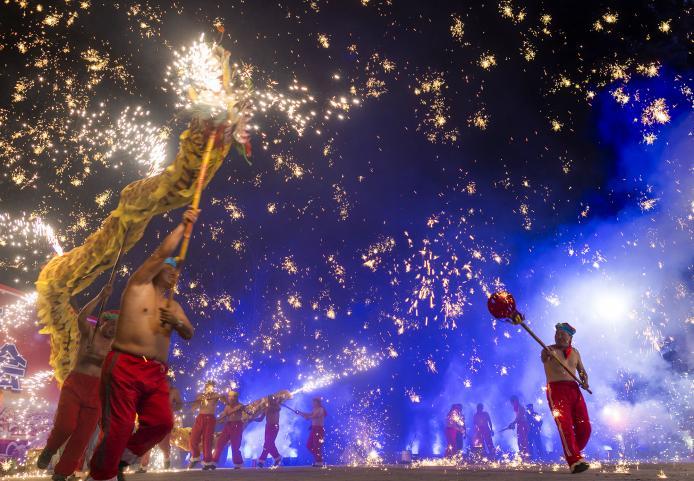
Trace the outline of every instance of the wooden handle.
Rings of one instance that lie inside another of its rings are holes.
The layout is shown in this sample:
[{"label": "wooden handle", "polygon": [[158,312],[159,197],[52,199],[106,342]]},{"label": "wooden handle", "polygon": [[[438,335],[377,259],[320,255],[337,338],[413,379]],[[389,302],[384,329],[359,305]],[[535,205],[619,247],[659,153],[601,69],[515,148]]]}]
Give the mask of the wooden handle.
[{"label": "wooden handle", "polygon": [[[203,156],[199,174],[196,183],[196,187],[191,205],[192,208],[197,209],[199,208],[203,188],[211,155],[216,139],[217,130],[213,130],[208,139]],[[184,236],[179,253],[176,259],[177,265],[174,281],[169,293],[169,298],[167,302],[167,308],[173,299],[175,290],[182,267],[183,262],[185,261],[193,228],[193,224],[191,223],[186,225]]]}]

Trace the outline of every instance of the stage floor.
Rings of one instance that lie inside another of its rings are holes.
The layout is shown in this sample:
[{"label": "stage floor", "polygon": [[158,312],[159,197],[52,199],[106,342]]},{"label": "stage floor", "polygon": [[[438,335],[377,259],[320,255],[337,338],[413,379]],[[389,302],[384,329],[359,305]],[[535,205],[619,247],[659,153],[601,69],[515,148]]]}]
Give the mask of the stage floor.
[{"label": "stage floor", "polygon": [[[565,470],[553,471],[550,466],[547,470],[531,469],[516,470],[496,469],[476,470],[470,466],[461,468],[439,467],[422,467],[413,469],[400,466],[386,466],[379,468],[332,466],[322,469],[306,467],[285,467],[277,469],[263,469],[249,468],[240,470],[220,469],[213,472],[193,471],[166,471],[126,475],[127,481],[166,481],[171,480],[194,481],[227,480],[254,481],[296,481],[315,480],[338,481],[414,481],[418,480],[435,481],[466,481],[485,480],[534,481],[545,479],[554,481],[569,480],[606,480],[627,479],[631,481],[648,481],[662,479],[673,481],[692,481],[692,463],[681,464],[632,464],[620,466],[606,465],[574,476]],[[36,481],[50,479],[47,475],[43,477],[22,477],[21,480]]]}]

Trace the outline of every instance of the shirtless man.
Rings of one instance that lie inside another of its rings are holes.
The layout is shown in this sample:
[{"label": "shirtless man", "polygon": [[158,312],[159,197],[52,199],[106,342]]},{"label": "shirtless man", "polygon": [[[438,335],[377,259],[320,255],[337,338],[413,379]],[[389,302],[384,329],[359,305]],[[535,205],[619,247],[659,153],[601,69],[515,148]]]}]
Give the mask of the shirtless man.
[{"label": "shirtless man", "polygon": [[588,388],[588,376],[583,364],[578,350],[572,347],[572,338],[576,331],[569,323],[560,323],[555,325],[555,345],[548,346],[548,350],[542,350],[541,359],[543,363],[547,381],[547,397],[550,408],[558,428],[566,460],[572,473],[578,473],[586,470],[590,467],[584,460],[581,452],[587,444],[591,431],[591,427],[586,405],[578,384],[559,364],[560,362],[567,366],[571,372],[577,372],[584,388]]},{"label": "shirtless man", "polygon": [[495,448],[493,442],[493,438],[494,432],[489,413],[486,412],[482,403],[478,403],[477,410],[473,417],[473,427],[474,431],[473,438],[473,445],[480,444],[487,458],[491,459],[495,459]]},{"label": "shirtless man", "polygon": [[314,457],[314,462],[313,467],[323,467],[323,445],[325,441],[325,432],[324,425],[327,414],[326,410],[322,406],[321,398],[316,396],[313,400],[311,413],[297,412],[306,419],[311,421],[311,431],[307,443],[307,447]]},{"label": "shirtless man", "polygon": [[[164,461],[164,469],[171,469],[171,431],[156,445],[162,450]],[[176,387],[170,386],[169,391],[169,399],[173,413],[183,410],[183,402],[180,392]],[[140,463],[140,469],[138,469],[137,473],[145,473],[148,467],[151,455],[151,450],[142,456]]]},{"label": "shirtless man", "polygon": [[212,451],[216,420],[215,415],[216,408],[222,396],[215,391],[215,382],[210,380],[205,383],[203,392],[198,395],[193,403],[193,408],[197,408],[199,411],[191,431],[190,444],[191,457],[190,461],[189,470],[197,467],[201,460],[201,453],[200,446],[202,442],[202,461],[204,466],[212,465],[213,460]]},{"label": "shirtless man", "polygon": [[77,321],[80,334],[80,342],[75,366],[66,379],[62,387],[54,424],[46,445],[37,460],[37,468],[46,469],[55,453],[67,441],[65,448],[55,468],[52,480],[57,481],[64,481],[82,466],[80,462],[100,417],[99,392],[99,382],[102,364],[111,347],[116,330],[117,311],[107,311],[102,314],[98,329],[87,320],[99,303],[111,295],[111,285],[106,285],[98,295],[82,308],[78,315]]},{"label": "shirtless man", "polygon": [[219,461],[221,455],[227,444],[231,445],[233,464],[234,462],[234,469],[240,469],[243,464],[243,458],[240,450],[241,446],[244,427],[243,416],[243,411],[245,407],[239,400],[239,395],[237,391],[229,390],[227,400],[227,404],[221,414],[218,422],[224,422],[224,427],[217,441],[214,454],[213,462],[203,466],[203,469],[216,469],[216,465]]},{"label": "shirtless man", "polygon": [[[183,237],[186,225],[197,221],[198,211],[189,208],[184,214],[182,222],[169,234],[155,251],[131,276],[122,296],[119,321],[113,346],[104,363],[101,376],[102,424],[103,437],[90,462],[90,479],[101,480],[124,479],[122,472],[125,466],[136,463],[140,457],[163,439],[173,426],[173,416],[169,398],[169,387],[166,377],[168,368],[167,363],[171,335],[174,330],[184,339],[189,340],[193,335],[194,329],[179,304],[174,301],[169,304],[167,293],[174,285],[176,273],[176,260],[170,257]],[[137,431],[133,434],[136,413],[140,422]]]},{"label": "shirtless man", "polygon": [[282,458],[278,451],[275,443],[279,430],[280,412],[281,408],[280,399],[275,396],[270,396],[266,407],[262,415],[266,421],[263,450],[257,462],[258,467],[263,468],[268,455],[272,456],[274,461],[274,465],[277,466],[281,463]]}]

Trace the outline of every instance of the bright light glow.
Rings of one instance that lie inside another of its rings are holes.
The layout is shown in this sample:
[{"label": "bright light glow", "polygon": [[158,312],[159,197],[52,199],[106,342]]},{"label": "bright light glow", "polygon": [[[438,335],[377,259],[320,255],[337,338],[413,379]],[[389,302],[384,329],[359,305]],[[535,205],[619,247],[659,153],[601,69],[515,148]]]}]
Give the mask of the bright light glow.
[{"label": "bright light glow", "polygon": [[592,303],[596,314],[603,320],[618,321],[626,319],[631,306],[631,296],[622,290],[618,289],[603,288],[596,291],[593,297]]}]

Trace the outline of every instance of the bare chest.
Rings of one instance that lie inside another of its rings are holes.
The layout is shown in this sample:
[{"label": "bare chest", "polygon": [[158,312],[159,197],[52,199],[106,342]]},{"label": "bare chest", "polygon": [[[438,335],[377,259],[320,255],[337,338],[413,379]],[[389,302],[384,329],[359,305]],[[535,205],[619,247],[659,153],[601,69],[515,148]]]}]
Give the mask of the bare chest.
[{"label": "bare chest", "polygon": [[[572,372],[576,372],[579,357],[575,351],[572,351],[568,357],[566,357],[565,352],[557,348],[553,349],[557,359]],[[552,373],[556,377],[563,377],[570,378],[561,365],[554,359],[550,359],[545,364],[545,368],[548,373]]]},{"label": "bare chest", "polygon": [[129,287],[125,293],[123,299],[121,313],[119,320],[119,326],[135,323],[140,326],[147,326],[153,331],[162,331],[171,330],[161,326],[160,319],[160,309],[168,306],[168,299],[156,290],[152,284],[146,285]]},{"label": "bare chest", "polygon": [[98,366],[100,366],[111,348],[112,340],[104,337],[98,333],[92,337],[93,330],[90,330],[90,332],[81,336],[79,349],[77,359],[77,364],[92,364]]}]

